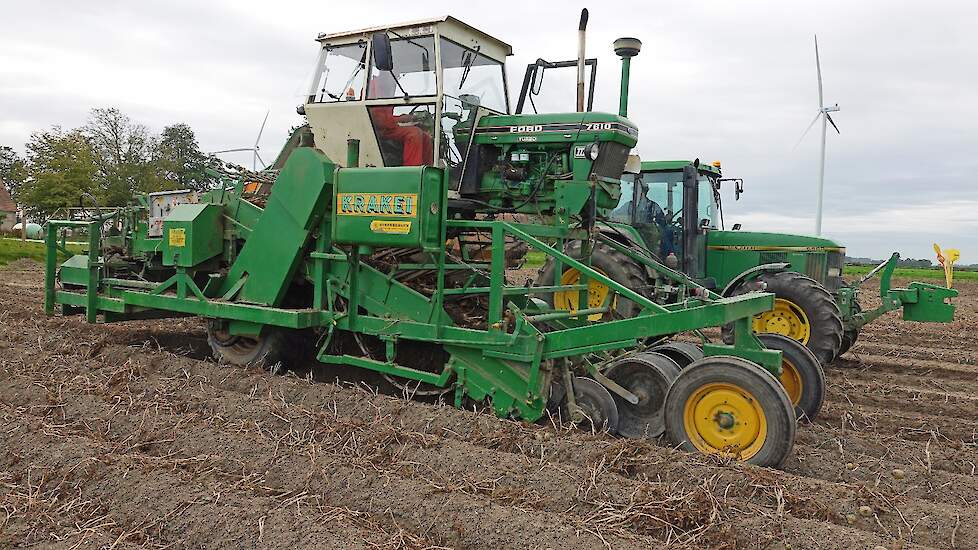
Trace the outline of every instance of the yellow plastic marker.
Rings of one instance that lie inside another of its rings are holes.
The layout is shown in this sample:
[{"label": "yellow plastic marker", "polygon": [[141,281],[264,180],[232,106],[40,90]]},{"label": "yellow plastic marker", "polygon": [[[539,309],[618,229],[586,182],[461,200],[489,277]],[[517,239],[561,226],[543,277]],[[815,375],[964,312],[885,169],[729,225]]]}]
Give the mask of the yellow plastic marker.
[{"label": "yellow plastic marker", "polygon": [[960,259],[960,251],[957,249],[946,249],[942,252],[941,248],[934,242],[934,249],[937,255],[938,262],[944,267],[946,282],[948,288],[951,288],[953,283],[953,264]]}]

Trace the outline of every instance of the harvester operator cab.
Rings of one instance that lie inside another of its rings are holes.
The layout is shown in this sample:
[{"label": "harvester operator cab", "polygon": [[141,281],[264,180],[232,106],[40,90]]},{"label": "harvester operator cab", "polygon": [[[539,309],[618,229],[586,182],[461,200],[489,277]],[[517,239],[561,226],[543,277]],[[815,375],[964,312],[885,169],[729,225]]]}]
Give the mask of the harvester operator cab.
[{"label": "harvester operator cab", "polygon": [[472,127],[483,115],[509,113],[504,61],[513,52],[510,46],[451,17],[318,36],[321,48],[307,97],[299,111],[307,116],[316,146],[335,162],[345,166],[349,139],[359,140],[359,165],[384,167],[430,165],[445,168],[458,179]]},{"label": "harvester operator cab", "polygon": [[[504,61],[512,52],[511,46],[451,17],[319,36],[321,50],[306,100],[298,111],[306,115],[314,146],[342,168],[354,164],[364,167],[433,166],[444,170],[450,209],[464,216],[507,213],[556,215],[564,225],[577,218],[586,225],[618,203],[619,179],[638,140],[638,129],[626,117],[628,72],[624,71],[619,114],[590,111],[590,95],[585,103],[584,76],[578,76],[577,110],[554,113],[510,114]],[[641,49],[637,38],[619,39],[614,46],[626,65]],[[571,66],[571,62],[547,63],[548,83],[561,80],[551,69]],[[539,71],[534,89],[539,93],[544,66],[536,65]],[[595,68],[581,54],[576,66]],[[359,150],[349,146],[350,140],[359,140]]]}]

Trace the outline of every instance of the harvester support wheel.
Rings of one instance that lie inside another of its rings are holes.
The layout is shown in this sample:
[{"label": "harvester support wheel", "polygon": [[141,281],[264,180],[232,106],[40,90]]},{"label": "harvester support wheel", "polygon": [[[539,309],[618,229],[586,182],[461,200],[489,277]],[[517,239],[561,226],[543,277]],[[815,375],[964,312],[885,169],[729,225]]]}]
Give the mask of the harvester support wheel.
[{"label": "harvester support wheel", "polygon": [[285,331],[275,328],[268,328],[263,335],[258,338],[230,335],[227,331],[217,327],[212,322],[208,326],[208,342],[216,359],[220,362],[245,367],[257,366],[274,372],[280,372],[284,367],[288,345]]},{"label": "harvester support wheel", "polygon": [[624,437],[655,439],[664,433],[663,407],[668,389],[679,375],[680,367],[675,361],[663,354],[652,352],[646,352],[628,356],[615,361],[605,373],[606,376],[635,395],[640,401],[634,405],[616,394],[612,394],[619,412],[618,434]]},{"label": "harvester support wheel", "polygon": [[690,343],[684,342],[670,342],[652,347],[650,351],[662,354],[673,360],[678,365],[680,369],[684,369],[692,363],[703,358],[704,354],[700,347]]},{"label": "harvester support wheel", "polygon": [[815,419],[823,403],[825,387],[825,377],[822,367],[812,352],[798,341],[778,334],[757,334],[758,338],[766,348],[782,351],[782,373],[779,379],[795,410],[796,416],[800,421],[811,422]]},{"label": "harvester support wheel", "polygon": [[[609,246],[598,243],[594,245],[591,255],[591,266],[602,274],[636,292],[644,295],[648,282],[643,266]],[[579,305],[580,297],[579,291],[562,291],[543,295],[545,301],[556,309],[569,310],[600,307],[605,301],[610,291],[608,286],[589,278],[587,291],[588,303],[583,307]],[[555,278],[555,261],[550,257],[538,273],[537,285],[568,285],[577,284],[581,279],[581,272],[562,263],[562,274]],[[612,311],[607,314],[592,314],[588,319],[592,321],[615,318],[630,318],[636,316],[642,308],[630,300],[619,297],[612,297]],[[581,259],[581,242],[571,242],[565,250],[570,257]]]},{"label": "harvester support wheel", "polygon": [[616,404],[609,391],[593,379],[585,377],[573,377],[574,403],[579,410],[580,416],[575,418],[574,411],[570,409],[570,400],[565,400],[562,410],[562,415],[565,419],[569,419],[583,430],[595,433],[606,431],[613,434],[617,432],[619,424],[619,413]]},{"label": "harvester support wheel", "polygon": [[729,456],[755,465],[775,467],[781,464],[791,451],[795,436],[796,422],[793,408],[784,390],[776,378],[756,364],[739,358],[727,356],[710,356],[683,369],[667,393],[664,411],[667,434],[672,441],[688,451]]},{"label": "harvester support wheel", "polygon": [[[782,271],[760,275],[757,280],[766,283],[766,291],[775,294],[774,309],[754,316],[752,325],[755,333],[772,333],[784,335],[805,344],[824,366],[830,363],[839,355],[843,337],[843,324],[839,307],[829,292],[815,280],[796,272]],[[731,325],[723,328],[725,342],[731,343],[733,337]],[[744,286],[733,293],[736,294],[748,292]]]}]

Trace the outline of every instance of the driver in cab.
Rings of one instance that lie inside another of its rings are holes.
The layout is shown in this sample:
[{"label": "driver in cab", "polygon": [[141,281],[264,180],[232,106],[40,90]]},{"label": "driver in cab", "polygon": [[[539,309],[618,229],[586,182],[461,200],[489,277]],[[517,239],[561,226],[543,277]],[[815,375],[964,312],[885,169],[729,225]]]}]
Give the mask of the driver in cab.
[{"label": "driver in cab", "polygon": [[[433,163],[433,143],[431,135],[414,124],[419,120],[412,114],[394,115],[394,105],[369,106],[370,115],[380,138],[400,143],[402,151],[402,166],[409,166],[429,165]],[[382,71],[370,81],[370,98],[389,98],[398,97],[397,84],[392,74],[388,71]]]}]

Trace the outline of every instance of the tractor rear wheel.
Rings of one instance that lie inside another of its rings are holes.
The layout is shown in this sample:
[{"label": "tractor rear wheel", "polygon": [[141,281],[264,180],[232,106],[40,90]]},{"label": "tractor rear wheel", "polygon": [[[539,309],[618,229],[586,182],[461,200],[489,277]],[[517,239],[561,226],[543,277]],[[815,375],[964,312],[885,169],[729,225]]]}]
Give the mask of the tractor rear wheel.
[{"label": "tractor rear wheel", "polygon": [[[774,333],[789,337],[806,345],[823,365],[831,363],[838,355],[842,345],[843,325],[840,310],[831,294],[815,280],[796,272],[783,271],[760,275],[757,280],[766,283],[766,291],[775,294],[774,309],[754,316],[752,325],[755,333]],[[724,341],[732,342],[732,327],[728,326],[724,328]],[[747,292],[746,287],[740,287],[734,294]]]},{"label": "tractor rear wheel", "polygon": [[283,369],[288,348],[286,335],[282,330],[275,328],[268,328],[259,338],[231,335],[225,330],[217,327],[212,323],[208,323],[208,342],[216,359],[220,362],[240,366],[252,367],[256,366],[277,372]]},{"label": "tractor rear wheel", "polygon": [[[598,243],[593,247],[591,255],[591,266],[604,275],[641,295],[645,294],[647,280],[644,268],[627,256],[606,245]],[[611,289],[607,286],[593,279],[588,279],[587,304],[581,308],[579,304],[579,291],[571,290],[545,294],[544,300],[555,309],[570,310],[601,307],[606,300]],[[567,285],[578,284],[581,278],[581,272],[567,265],[562,265],[562,274],[555,278],[555,261],[550,257],[538,273],[537,285]],[[617,296],[613,296],[610,311],[605,314],[592,314],[587,319],[594,321],[635,317],[642,309],[630,300]],[[572,242],[565,250],[567,254],[576,259],[581,259],[581,242]]]},{"label": "tractor rear wheel", "polygon": [[667,394],[664,408],[666,432],[672,441],[688,451],[729,456],[755,465],[775,467],[781,464],[791,451],[795,437],[796,421],[793,408],[784,390],[776,378],[756,364],[732,356],[709,356],[682,370]]},{"label": "tractor rear wheel", "polygon": [[807,422],[813,422],[823,403],[825,388],[825,376],[819,361],[808,348],[796,340],[777,334],[757,334],[758,338],[766,348],[782,351],[782,373],[779,379],[793,406],[798,419]]}]

